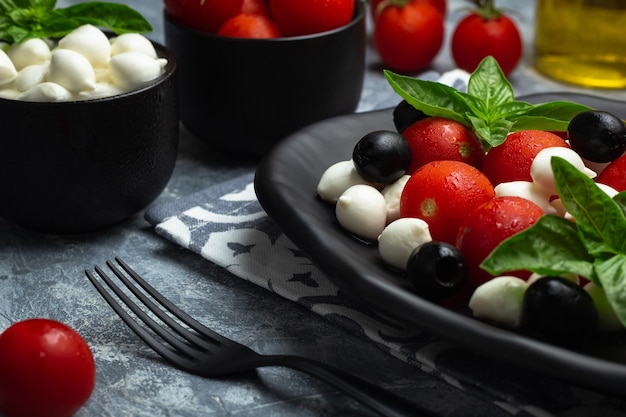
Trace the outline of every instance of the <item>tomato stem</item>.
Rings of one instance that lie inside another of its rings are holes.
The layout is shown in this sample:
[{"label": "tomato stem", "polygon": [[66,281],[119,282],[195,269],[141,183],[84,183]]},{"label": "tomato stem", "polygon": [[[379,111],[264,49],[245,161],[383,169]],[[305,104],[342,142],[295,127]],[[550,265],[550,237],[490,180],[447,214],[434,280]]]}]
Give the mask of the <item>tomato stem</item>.
[{"label": "tomato stem", "polygon": [[495,0],[469,0],[477,6],[475,12],[485,20],[492,20],[500,17],[502,13],[500,9],[496,8],[495,4]]}]

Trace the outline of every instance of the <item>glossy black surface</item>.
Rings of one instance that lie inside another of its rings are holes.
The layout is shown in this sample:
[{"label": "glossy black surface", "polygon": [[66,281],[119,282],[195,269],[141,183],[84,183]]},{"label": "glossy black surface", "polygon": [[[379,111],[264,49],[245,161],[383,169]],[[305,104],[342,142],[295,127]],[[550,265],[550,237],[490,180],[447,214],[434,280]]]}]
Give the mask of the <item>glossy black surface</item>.
[{"label": "glossy black surface", "polygon": [[330,117],[353,112],[357,107],[361,94],[365,64],[366,32],[365,7],[358,1],[355,16],[351,23],[341,28],[315,35],[274,39],[251,39],[228,38],[195,31],[179,26],[164,12],[164,31],[166,45],[175,53],[180,65],[181,93],[181,119],[184,126],[196,136],[212,145],[234,154],[258,158],[286,135],[309,124]]},{"label": "glossy black surface", "polygon": [[156,44],[157,53],[169,60],[165,74],[155,82],[133,92],[107,98],[82,101],[47,103],[0,99],[0,124],[2,131],[0,138],[0,188],[2,192],[0,203],[0,215],[25,227],[41,231],[59,233],[87,232],[115,224],[132,216],[156,199],[163,190],[171,177],[177,157],[179,134],[177,64],[172,54],[160,45]]},{"label": "glossy black surface", "polygon": [[[597,390],[620,395],[626,394],[626,348],[623,340],[600,340],[587,346],[584,351],[576,351],[551,344],[487,324],[474,319],[468,315],[450,310],[416,296],[398,274],[384,265],[375,246],[363,244],[344,232],[336,222],[332,206],[316,197],[316,187],[322,173],[333,163],[350,158],[354,146],[360,137],[372,130],[393,128],[392,109],[339,117],[321,122],[291,135],[265,158],[256,171],[255,186],[259,200],[267,212],[283,229],[288,237],[312,258],[315,263],[339,287],[348,294],[396,317],[473,350],[513,364]],[[558,94],[539,94],[521,98],[534,103],[558,100],[574,101],[612,112],[622,117],[626,116],[626,105],[621,102],[572,93]]]}]

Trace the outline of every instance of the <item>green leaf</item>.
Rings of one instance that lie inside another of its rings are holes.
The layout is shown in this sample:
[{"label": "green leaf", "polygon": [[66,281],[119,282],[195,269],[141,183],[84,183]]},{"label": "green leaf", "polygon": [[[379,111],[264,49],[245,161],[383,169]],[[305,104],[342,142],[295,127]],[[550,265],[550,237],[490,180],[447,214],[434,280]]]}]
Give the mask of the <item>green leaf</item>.
[{"label": "green leaf", "polygon": [[620,207],[625,214],[626,216],[626,191],[619,193],[613,197],[613,199]]},{"label": "green leaf", "polygon": [[595,182],[563,159],[558,157],[553,157],[551,161],[552,168],[558,193],[566,209],[574,217],[580,235],[589,253],[595,257],[604,257],[626,252],[626,218],[622,209],[617,203],[597,186]]},{"label": "green leaf", "polygon": [[393,89],[412,106],[429,116],[437,116],[449,118],[474,129],[481,141],[485,150],[503,143],[510,131],[528,129],[564,131],[574,115],[590,108],[579,104],[561,101],[535,105],[515,100],[513,87],[504,75],[496,60],[488,55],[469,77],[467,93],[460,92],[451,87],[438,83],[396,74],[387,70],[384,71],[385,76]]},{"label": "green leaf", "polygon": [[492,147],[502,144],[506,139],[511,129],[512,122],[504,118],[498,119],[490,123],[482,118],[469,115],[465,116],[470,120],[472,128],[480,139],[485,151],[487,151]]},{"label": "green leaf", "polygon": [[514,101],[514,92],[513,88],[504,75],[496,60],[493,57],[489,56],[482,60],[478,67],[471,75],[468,82],[468,94],[479,98],[484,104],[486,114],[494,114],[494,110],[503,104]]},{"label": "green leaf", "polygon": [[384,70],[384,74],[392,88],[404,99],[415,108],[422,111],[429,116],[437,116],[449,118],[465,125],[470,125],[463,115],[470,110],[462,95],[455,89],[446,85],[436,82],[421,80],[411,77],[399,75],[388,70]]},{"label": "green leaf", "polygon": [[54,8],[57,0],[0,0],[0,10],[5,11],[0,19],[0,39],[10,43],[21,42],[30,38],[62,37],[82,25],[89,24],[112,31],[116,34],[131,32],[143,33],[153,31],[150,23],[139,13],[133,9],[123,4],[102,2],[94,2],[80,3],[64,8]]},{"label": "green leaf", "polygon": [[595,272],[601,285],[603,288],[608,300],[619,319],[622,324],[626,327],[626,254],[620,253],[606,260],[597,261],[594,265]]},{"label": "green leaf", "polygon": [[[103,28],[109,29],[118,34],[128,32],[134,32],[143,33],[152,31],[152,27],[148,21],[138,12],[128,6],[123,4],[102,2],[88,2],[86,3],[80,3],[64,8],[54,10],[53,19],[66,19],[70,20],[79,26],[83,24],[91,24]],[[58,26],[58,21],[54,23]]]},{"label": "green leaf", "polygon": [[566,273],[574,273],[595,280],[595,274],[593,268],[593,258],[588,253],[578,235],[576,226],[573,222],[554,215],[544,215],[531,227],[505,240],[482,262],[481,267],[493,275],[497,275],[516,270],[528,270],[544,275],[560,275]]}]

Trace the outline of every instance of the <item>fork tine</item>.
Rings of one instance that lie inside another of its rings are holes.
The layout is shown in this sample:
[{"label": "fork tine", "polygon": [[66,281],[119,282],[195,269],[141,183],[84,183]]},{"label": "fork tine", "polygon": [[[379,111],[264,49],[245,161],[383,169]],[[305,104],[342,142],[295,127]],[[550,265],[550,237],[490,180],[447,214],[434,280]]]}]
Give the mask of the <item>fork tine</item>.
[{"label": "fork tine", "polygon": [[[230,342],[230,341],[202,324],[178,307],[160,293],[145,280],[119,257],[115,257],[115,261],[132,277],[134,281],[138,283],[150,296],[156,300],[171,313],[186,325],[216,344],[221,343]],[[169,317],[166,316],[169,325]],[[135,295],[140,296],[136,292]],[[162,310],[156,309],[160,312]]]},{"label": "fork tine", "polygon": [[[175,352],[159,341],[141,325],[127,313],[124,309],[101,284],[90,271],[85,271],[88,278],[105,300],[118,315],[129,327],[133,332],[151,348],[160,355],[165,358],[174,361],[178,361],[174,356]],[[119,298],[132,309],[133,303],[123,294],[117,294],[120,289],[115,290],[115,285],[113,284],[112,288]],[[110,287],[112,282],[109,284],[110,278],[100,271],[98,274]]]},{"label": "fork tine", "polygon": [[[102,269],[96,266],[95,271],[117,296],[133,313],[170,346],[166,345],[155,337],[149,332],[131,316],[120,305],[89,271],[85,271],[88,278],[108,303],[131,329],[147,344],[160,355],[182,367],[189,367],[188,361],[200,352],[205,353],[210,353],[210,349],[215,346],[216,342],[209,339],[200,338],[183,327],[164,312],[124,276],[125,275],[108,260],[107,265],[132,293],[156,316],[164,323],[171,327],[174,331],[186,339],[190,344],[184,342],[165,329],[162,325],[155,321],[123,292]],[[140,285],[149,288],[163,300],[167,301],[133,271],[133,279],[139,277]]]}]

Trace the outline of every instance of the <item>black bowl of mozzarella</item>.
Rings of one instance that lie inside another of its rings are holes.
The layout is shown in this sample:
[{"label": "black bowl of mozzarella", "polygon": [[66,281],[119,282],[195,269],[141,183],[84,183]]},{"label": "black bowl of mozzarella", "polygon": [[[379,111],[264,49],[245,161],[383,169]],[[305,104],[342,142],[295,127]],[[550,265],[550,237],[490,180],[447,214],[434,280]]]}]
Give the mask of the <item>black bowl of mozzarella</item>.
[{"label": "black bowl of mozzarella", "polygon": [[168,49],[138,34],[110,35],[86,24],[56,42],[39,39],[31,40],[9,46],[0,51],[0,159],[0,216],[6,220],[37,231],[66,234],[90,232],[117,224],[133,216],[155,200],[169,182],[177,158],[179,134],[179,110],[176,60]]}]

